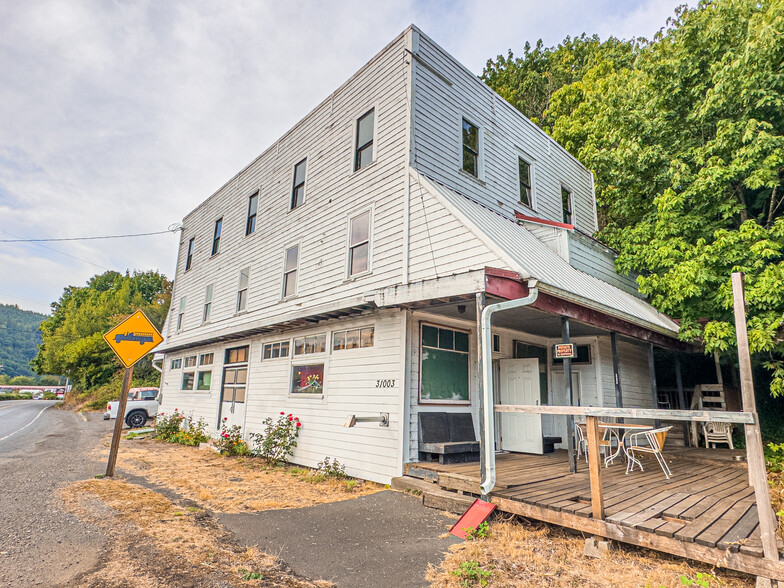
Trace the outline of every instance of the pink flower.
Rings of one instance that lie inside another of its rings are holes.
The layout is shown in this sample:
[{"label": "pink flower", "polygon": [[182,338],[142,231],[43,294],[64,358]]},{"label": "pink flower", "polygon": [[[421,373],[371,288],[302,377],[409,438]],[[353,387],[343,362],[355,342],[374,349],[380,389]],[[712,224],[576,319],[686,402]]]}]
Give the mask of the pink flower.
[{"label": "pink flower", "polygon": [[288,418],[288,422],[289,420],[290,422],[294,420],[293,419],[290,415]]},{"label": "pink flower", "polygon": [[284,415],[285,414],[282,410],[280,413],[280,415]]},{"label": "pink flower", "polygon": [[228,417],[224,417],[223,420],[223,421],[227,421],[228,419]]},{"label": "pink flower", "polygon": [[296,427],[300,427],[303,425],[299,422],[297,422],[296,425]]},{"label": "pink flower", "polygon": [[295,422],[296,421],[299,421],[299,418],[298,417],[294,417]]},{"label": "pink flower", "polygon": [[173,410],[176,412],[179,410],[176,408]]},{"label": "pink flower", "polygon": [[289,418],[291,418],[291,413],[289,413]]}]

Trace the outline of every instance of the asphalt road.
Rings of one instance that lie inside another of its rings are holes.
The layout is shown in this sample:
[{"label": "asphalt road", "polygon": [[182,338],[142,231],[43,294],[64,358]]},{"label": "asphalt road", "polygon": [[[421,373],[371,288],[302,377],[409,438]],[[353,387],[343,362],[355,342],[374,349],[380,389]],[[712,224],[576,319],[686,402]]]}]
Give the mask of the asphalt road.
[{"label": "asphalt road", "polygon": [[245,544],[258,546],[261,550],[278,556],[297,572],[314,579],[323,579],[335,582],[339,588],[379,588],[402,587],[411,588],[428,586],[424,576],[429,564],[439,564],[450,545],[461,540],[452,536],[442,537],[454,522],[437,511],[423,506],[420,499],[399,492],[383,491],[355,499],[298,509],[219,515],[218,520]]},{"label": "asphalt road", "polygon": [[57,489],[72,481],[88,478],[102,471],[102,465],[88,457],[108,428],[97,416],[86,422],[77,414],[55,408],[56,401],[0,401],[0,587],[55,586],[67,583],[74,576],[95,566],[105,539],[99,529],[83,523],[62,508]]}]

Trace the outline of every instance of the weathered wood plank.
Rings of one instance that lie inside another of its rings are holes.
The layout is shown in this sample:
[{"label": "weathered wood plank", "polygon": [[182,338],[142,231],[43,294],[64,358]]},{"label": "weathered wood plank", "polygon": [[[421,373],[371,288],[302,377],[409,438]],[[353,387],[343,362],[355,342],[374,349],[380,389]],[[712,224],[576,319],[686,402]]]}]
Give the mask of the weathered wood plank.
[{"label": "weathered wood plank", "polygon": [[730,529],[717,543],[717,548],[724,549],[731,547],[734,549],[739,549],[741,541],[749,538],[753,531],[758,528],[759,522],[756,504],[751,506],[748,510]]},{"label": "weathered wood plank", "polygon": [[[692,522],[687,525],[680,531],[676,533],[675,538],[682,541],[691,542],[730,509],[739,500],[735,497],[729,497],[721,499],[704,513],[699,516]],[[750,499],[746,498],[747,504],[751,504]]]},{"label": "weathered wood plank", "polygon": [[708,546],[716,546],[720,540],[745,514],[751,507],[753,503],[750,499],[737,501],[730,509],[702,533],[695,538],[696,543]]},{"label": "weathered wood plank", "polygon": [[667,537],[673,537],[676,532],[683,528],[684,524],[670,521],[665,524],[655,529],[655,533],[662,536]]},{"label": "weathered wood plank", "polygon": [[607,407],[587,407],[543,405],[495,405],[494,409],[496,412],[585,416],[612,418],[625,418],[705,422],[724,422],[750,424],[754,424],[754,418],[752,414],[744,412],[716,411],[702,410],[675,410]]}]

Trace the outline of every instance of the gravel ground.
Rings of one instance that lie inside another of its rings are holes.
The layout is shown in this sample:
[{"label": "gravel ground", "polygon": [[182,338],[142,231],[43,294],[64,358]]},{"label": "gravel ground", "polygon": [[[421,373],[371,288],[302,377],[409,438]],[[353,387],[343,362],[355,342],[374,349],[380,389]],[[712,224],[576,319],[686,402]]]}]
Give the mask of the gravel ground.
[{"label": "gravel ground", "polygon": [[73,577],[95,566],[105,542],[105,535],[97,528],[83,523],[62,509],[57,490],[70,482],[91,477],[104,471],[105,465],[92,460],[90,454],[109,430],[109,425],[101,420],[100,415],[90,415],[87,423],[77,414],[51,407],[43,413],[33,425],[0,443],[0,558],[0,587],[53,586],[65,584]]}]

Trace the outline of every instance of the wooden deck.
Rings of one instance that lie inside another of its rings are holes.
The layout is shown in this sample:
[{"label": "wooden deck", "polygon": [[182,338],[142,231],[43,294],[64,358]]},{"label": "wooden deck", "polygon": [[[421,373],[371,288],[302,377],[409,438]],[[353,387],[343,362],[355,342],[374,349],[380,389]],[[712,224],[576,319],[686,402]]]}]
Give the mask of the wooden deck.
[{"label": "wooden deck", "polygon": [[[605,520],[592,518],[588,466],[581,460],[576,474],[569,474],[566,454],[563,450],[548,455],[502,454],[497,455],[497,483],[490,499],[500,510],[624,542],[757,575],[784,580],[784,564],[763,559],[754,494],[748,483],[748,471],[744,463],[737,463],[731,453],[711,453],[704,450],[682,450],[672,453],[668,460],[673,475],[668,481],[655,461],[646,460],[644,473],[638,470],[626,475],[622,460],[602,470],[605,510]],[[405,468],[408,476],[431,481],[433,487],[464,494],[479,495],[479,463],[443,465],[436,463],[411,463]]]}]

